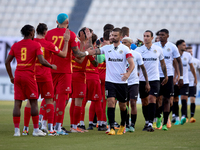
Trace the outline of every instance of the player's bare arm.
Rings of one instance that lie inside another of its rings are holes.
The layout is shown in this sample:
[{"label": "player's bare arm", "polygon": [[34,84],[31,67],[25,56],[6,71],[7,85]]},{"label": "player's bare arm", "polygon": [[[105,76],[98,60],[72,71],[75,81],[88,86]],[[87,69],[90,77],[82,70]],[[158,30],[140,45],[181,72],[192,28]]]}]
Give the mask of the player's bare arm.
[{"label": "player's bare arm", "polygon": [[[179,66],[180,77],[181,76],[183,76],[183,68],[182,61],[180,57],[176,58],[176,59]],[[178,86],[181,87],[183,86],[183,79],[181,78],[182,79],[179,78],[178,82]]]},{"label": "player's bare arm", "polygon": [[144,65],[143,63],[142,65],[140,65],[141,70],[142,68],[143,75],[146,81],[145,90],[147,92],[151,91],[150,90],[150,87],[148,79],[148,77],[145,66]]},{"label": "player's bare arm", "polygon": [[93,51],[93,55],[100,55],[101,53],[100,49],[99,48],[95,48]]},{"label": "player's bare arm", "polygon": [[58,56],[65,58],[67,56],[68,48],[68,44],[70,37],[70,33],[69,29],[66,29],[65,33],[64,34],[63,38],[65,42],[64,45],[63,50],[58,53]]},{"label": "player's bare arm", "polygon": [[86,57],[84,56],[91,54],[87,51],[88,52],[84,51],[86,52],[82,52],[78,49],[77,45],[76,47],[72,47],[72,50],[74,54],[74,56],[79,58]]},{"label": "player's bare arm", "polygon": [[45,59],[44,59],[43,55],[39,55],[37,56],[38,58],[40,63],[44,66],[51,68],[55,70],[57,70],[57,66],[53,64],[52,65]]},{"label": "player's bare arm", "polygon": [[[178,63],[176,59],[174,59],[173,61],[174,73],[175,71],[173,79],[174,86],[179,80],[180,76],[179,66]],[[176,72],[176,76],[175,74]]]},{"label": "player's bare arm", "polygon": [[80,64],[84,61],[85,57],[81,57],[83,58],[74,58],[74,62],[75,61]]},{"label": "player's bare arm", "polygon": [[165,78],[162,82],[161,84],[164,85],[168,82],[167,70],[166,65],[164,59],[162,60],[160,60],[162,70],[165,77]]},{"label": "player's bare arm", "polygon": [[9,55],[8,56],[5,62],[6,69],[8,74],[10,78],[11,83],[15,84],[14,83],[14,79],[11,68],[10,64],[14,57],[15,56]]},{"label": "player's bare arm", "polygon": [[92,61],[91,62],[94,67],[96,67],[98,66],[98,63],[96,59]]},{"label": "player's bare arm", "polygon": [[135,65],[132,57],[128,57],[130,58],[127,58],[127,60],[129,64],[129,68],[127,72],[120,75],[123,75],[122,80],[122,81],[126,81],[135,67]]},{"label": "player's bare arm", "polygon": [[192,63],[188,64],[190,65],[190,69],[194,77],[194,86],[198,85],[197,84],[197,78],[196,73],[194,67]]}]

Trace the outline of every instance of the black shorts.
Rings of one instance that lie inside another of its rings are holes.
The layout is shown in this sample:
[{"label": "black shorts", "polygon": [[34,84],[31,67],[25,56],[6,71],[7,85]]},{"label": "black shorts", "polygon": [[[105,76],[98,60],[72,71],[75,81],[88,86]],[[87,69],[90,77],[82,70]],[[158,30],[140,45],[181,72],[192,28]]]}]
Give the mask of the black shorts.
[{"label": "black shorts", "polygon": [[188,96],[189,94],[189,84],[185,84],[181,87],[180,91],[180,95],[183,95]]},{"label": "black shorts", "polygon": [[173,76],[169,76],[168,78],[168,82],[163,86],[161,84],[164,79],[166,79],[164,77],[160,78],[160,87],[159,96],[162,95],[167,98],[169,98],[174,95],[174,89],[173,80]]},{"label": "black shorts", "polygon": [[150,87],[151,88],[149,92],[147,93],[145,90],[146,81],[140,81],[139,84],[139,88],[140,98],[145,98],[150,95],[154,95],[154,96],[158,97],[158,95],[160,88],[160,81],[156,80],[157,81],[149,81]]},{"label": "black shorts", "polygon": [[139,84],[132,84],[134,85],[129,85],[128,88],[128,100],[133,99],[137,100],[139,91]]},{"label": "black shorts", "polygon": [[174,87],[174,97],[176,97],[180,95],[188,96],[189,94],[189,84],[184,84],[181,88],[180,90],[179,88],[176,84]]},{"label": "black shorts", "polygon": [[187,96],[191,97],[195,97],[196,98],[197,87],[196,86],[192,86],[190,87],[189,88],[189,95]]},{"label": "black shorts", "polygon": [[127,102],[127,101],[128,85],[126,84],[119,84],[105,81],[107,82],[105,82],[106,94],[107,98],[111,97],[115,97],[119,102],[123,102],[123,103]]},{"label": "black shorts", "polygon": [[174,97],[178,97],[180,94],[180,90],[178,86],[179,85],[174,85]]}]

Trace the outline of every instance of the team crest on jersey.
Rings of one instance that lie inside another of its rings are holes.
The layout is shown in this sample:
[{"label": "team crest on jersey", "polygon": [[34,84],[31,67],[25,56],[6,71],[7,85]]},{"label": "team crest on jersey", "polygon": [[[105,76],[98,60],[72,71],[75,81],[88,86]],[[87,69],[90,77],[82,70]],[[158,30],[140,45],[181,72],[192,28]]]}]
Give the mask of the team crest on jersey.
[{"label": "team crest on jersey", "polygon": [[120,50],[119,53],[122,54],[123,52],[123,50]]},{"label": "team crest on jersey", "polygon": [[188,58],[184,58],[185,62],[187,59]]},{"label": "team crest on jersey", "polygon": [[167,51],[170,52],[170,48],[168,48]]},{"label": "team crest on jersey", "polygon": [[56,45],[55,47],[55,51],[58,51],[58,47]]},{"label": "team crest on jersey", "polygon": [[196,66],[196,63],[194,63],[194,66]]},{"label": "team crest on jersey", "polygon": [[78,38],[76,36],[75,41],[76,42],[78,42]]},{"label": "team crest on jersey", "polygon": [[155,53],[157,53],[157,50],[152,51]]}]

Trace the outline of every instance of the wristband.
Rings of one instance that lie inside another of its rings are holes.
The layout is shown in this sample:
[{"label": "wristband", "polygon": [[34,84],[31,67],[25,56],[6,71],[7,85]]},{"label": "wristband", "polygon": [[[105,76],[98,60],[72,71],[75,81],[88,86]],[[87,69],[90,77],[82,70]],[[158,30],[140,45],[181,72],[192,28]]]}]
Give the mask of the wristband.
[{"label": "wristband", "polygon": [[181,75],[179,79],[183,79],[183,75],[182,77]]},{"label": "wristband", "polygon": [[87,51],[85,51],[86,56],[89,55],[89,52]]}]

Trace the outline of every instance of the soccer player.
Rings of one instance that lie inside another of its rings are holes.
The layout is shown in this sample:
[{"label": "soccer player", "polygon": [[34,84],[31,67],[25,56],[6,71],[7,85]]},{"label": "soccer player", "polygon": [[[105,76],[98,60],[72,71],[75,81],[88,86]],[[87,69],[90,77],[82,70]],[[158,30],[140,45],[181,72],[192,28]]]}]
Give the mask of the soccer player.
[{"label": "soccer player", "polygon": [[[103,131],[107,130],[106,126],[102,126],[102,114],[103,116],[102,110],[102,106],[101,102],[102,98],[101,86],[100,82],[98,69],[96,65],[92,65],[89,61],[86,68],[86,80],[87,88],[86,101],[90,100],[91,102],[91,104],[89,110],[89,125],[88,130],[92,130],[93,128],[93,119],[96,112],[97,117],[98,129],[98,131]],[[96,47],[96,43],[97,37],[96,35],[93,35],[92,39],[92,43],[94,48]]]},{"label": "soccer player", "polygon": [[[166,29],[161,29],[158,33],[159,38],[160,42],[153,43],[156,45],[162,48],[165,61],[167,69],[168,81],[165,85],[160,85],[159,97],[157,98],[158,108],[156,112],[157,121],[156,125],[158,129],[159,128],[162,126],[162,130],[168,130],[167,125],[168,118],[170,111],[170,97],[173,97],[174,92],[173,87],[173,76],[174,72],[173,63],[173,59],[176,59],[177,63],[178,61],[180,76],[181,76],[179,80],[179,86],[180,88],[183,84],[183,70],[182,63],[178,49],[174,44],[168,41],[169,33],[170,32]],[[163,74],[161,66],[159,66],[160,78],[160,82],[161,84],[164,79],[164,74]],[[163,127],[162,124],[162,105],[164,105],[164,110],[163,112],[164,118]]]},{"label": "soccer player", "polygon": [[[47,132],[49,136],[53,136],[57,134],[56,133],[53,129],[54,113],[54,106],[53,101],[54,93],[52,77],[50,69],[41,65],[38,59],[36,61],[36,79],[38,87],[39,93],[40,95],[41,93],[41,98],[44,98],[42,103],[46,103],[45,104],[44,108],[40,108],[43,110],[43,116],[47,116],[46,117],[43,121],[42,125],[41,130]],[[37,30],[37,36],[34,40],[40,43],[42,47],[43,53],[44,58],[50,63],[51,61],[51,57],[52,53],[61,57],[65,58],[67,54],[68,46],[68,42],[70,38],[70,34],[69,29],[66,30],[64,35],[63,37],[65,44],[63,48],[63,51],[60,51],[57,46],[56,46],[52,43],[44,39],[48,29],[46,24],[42,23],[40,23],[37,27],[36,32]],[[24,129],[22,135],[27,135],[28,133],[28,128],[30,117],[30,105],[29,100],[24,110]],[[46,119],[48,120],[48,129],[47,131],[46,123]],[[62,133],[57,133],[60,134]]]},{"label": "soccer player", "polygon": [[[81,115],[82,103],[86,95],[86,72],[85,74],[86,67],[88,60],[93,64],[97,66],[97,62],[95,60],[92,56],[86,56],[82,62],[81,64],[76,62],[74,62],[73,67],[72,84],[72,102],[70,108],[70,115],[72,128],[71,126],[71,132],[82,132],[77,126],[80,120]],[[82,31],[87,38],[87,41],[92,35],[92,29],[90,32],[89,29],[87,28],[82,28],[79,33],[79,36]],[[90,33],[91,34],[87,34],[88,30]],[[87,42],[85,41],[80,41],[83,42]],[[89,35],[89,37],[87,36]]]},{"label": "soccer player", "polygon": [[[126,123],[126,132],[134,132],[135,130],[135,124],[137,116],[137,109],[136,104],[139,91],[139,84],[138,69],[138,65],[141,69],[146,81],[146,85],[145,88],[148,93],[150,91],[150,87],[146,70],[144,66],[144,62],[143,62],[141,54],[135,51],[131,50],[130,48],[132,43],[133,43],[132,39],[129,37],[124,37],[122,40],[122,44],[126,45],[131,51],[131,53],[132,53],[135,66],[136,66],[131,74],[128,79],[128,100],[129,102],[130,100],[131,108],[131,124],[129,127],[129,113],[127,114]],[[128,63],[127,66],[127,70],[129,66],[129,64]],[[127,103],[128,106],[128,101]]]},{"label": "soccer player", "polygon": [[[52,75],[54,88],[54,96],[55,94],[54,100],[56,103],[55,120],[56,124],[55,128],[59,133],[61,130],[61,126],[63,122],[64,116],[64,112],[66,104],[66,100],[70,99],[69,98],[69,93],[71,93],[72,73],[72,64],[71,60],[72,58],[72,50],[75,57],[79,57],[80,58],[85,56],[89,54],[89,50],[82,52],[78,49],[77,42],[78,40],[74,32],[70,31],[70,38],[68,46],[68,50],[67,57],[65,58],[60,58],[59,56],[55,55],[52,56],[52,63],[56,64],[58,67],[56,71],[52,71]],[[62,13],[57,16],[57,21],[58,27],[48,31],[45,37],[46,40],[51,42],[55,44],[59,49],[63,49],[64,44],[63,39],[63,35],[65,32],[69,24],[69,19],[67,14],[63,13]]]},{"label": "soccer player", "polygon": [[[129,37],[129,28],[124,26],[125,27],[120,28],[122,29],[122,33],[121,42],[124,37]],[[133,43],[132,42],[130,47],[133,51],[134,50],[138,47]]]},{"label": "soccer player", "polygon": [[161,67],[165,78],[163,80],[160,85],[164,85],[166,84],[168,80],[167,71],[165,63],[162,49],[158,46],[152,44],[153,36],[153,35],[152,31],[148,30],[147,29],[144,33],[144,45],[140,47],[136,48],[135,52],[136,51],[140,53],[143,59],[146,70],[148,77],[149,83],[151,88],[149,92],[145,89],[146,84],[144,76],[140,70],[139,78],[140,82],[139,83],[139,87],[140,97],[142,101],[142,104],[143,114],[146,122],[143,131],[146,131],[153,132],[154,130],[152,126],[153,120],[155,116],[156,106],[156,98],[158,94],[160,87],[159,67],[159,62],[161,63]]},{"label": "soccer player", "polygon": [[[11,81],[11,83],[14,83],[14,95],[15,103],[13,111],[13,120],[15,128],[15,131],[14,136],[20,136],[20,131],[19,127],[20,121],[20,112],[22,101],[26,99],[29,99],[31,107],[31,114],[33,122],[34,129],[33,132],[33,136],[43,136],[47,135],[40,130],[39,131],[38,123],[39,119],[38,112],[38,105],[37,101],[38,97],[38,91],[37,84],[35,78],[35,66],[36,58],[38,58],[40,63],[45,66],[56,70],[58,68],[54,65],[49,64],[44,58],[41,45],[37,42],[33,41],[35,33],[35,30],[33,26],[29,25],[25,25],[21,30],[22,36],[23,34],[24,39],[16,43],[12,46],[8,56],[5,63],[7,71]],[[14,57],[16,58],[17,62],[17,67],[15,73],[15,79],[13,76],[11,69],[10,64]]]},{"label": "soccer player", "polygon": [[[190,123],[192,123],[196,122],[196,119],[194,118],[195,110],[196,105],[195,104],[196,94],[197,88],[194,84],[194,78],[192,73],[189,67],[189,71],[188,69],[189,73],[188,72],[189,77],[189,95],[188,95],[190,98],[190,113],[191,117],[190,119]],[[196,58],[192,57],[192,61],[196,74],[198,70],[199,74],[200,74],[200,60]],[[187,47],[186,46],[186,51],[190,53],[193,57],[193,51],[191,46]]]},{"label": "soccer player", "polygon": [[[106,73],[106,69],[105,54],[101,54],[103,55],[97,55],[98,67],[99,77],[101,85],[102,99],[102,122],[103,120],[102,124],[103,128],[106,127],[107,123],[106,114],[106,110],[107,100],[105,94],[105,81]],[[111,30],[110,32],[110,30],[106,30],[103,35],[103,41],[101,45],[101,47],[106,45],[110,45],[109,37],[110,35]]]},{"label": "soccer player", "polygon": [[[107,135],[115,135],[114,123],[115,113],[115,97],[119,101],[119,105],[121,114],[121,123],[120,128],[117,133],[118,135],[122,135],[124,131],[127,113],[126,105],[127,99],[127,80],[134,68],[134,64],[131,52],[130,52],[129,48],[124,45],[120,43],[121,33],[122,33],[120,28],[114,28],[111,33],[111,39],[113,43],[114,44],[104,46],[99,49],[99,48],[94,49],[94,54],[101,54],[101,53],[105,54],[106,62],[106,84],[105,82],[106,91],[108,106],[108,111],[107,111],[110,127],[110,131]],[[126,66],[127,60],[130,65],[128,70],[126,73]]]},{"label": "soccer player", "polygon": [[[189,85],[188,72],[189,66],[194,78],[194,86],[198,85],[197,84],[197,79],[194,67],[192,63],[192,57],[190,53],[186,52],[186,44],[184,40],[178,40],[176,43],[177,48],[178,46],[179,53],[180,53],[183,66],[183,85],[180,89],[176,86],[173,88],[175,89],[174,94],[174,102],[173,113],[175,114],[176,118],[176,120],[175,125],[179,125],[179,124],[183,125],[186,121],[187,111],[187,103],[189,91]],[[182,113],[181,122],[179,119],[179,107],[178,105],[179,97],[177,96],[181,95],[181,101],[182,105],[181,112]]]}]

